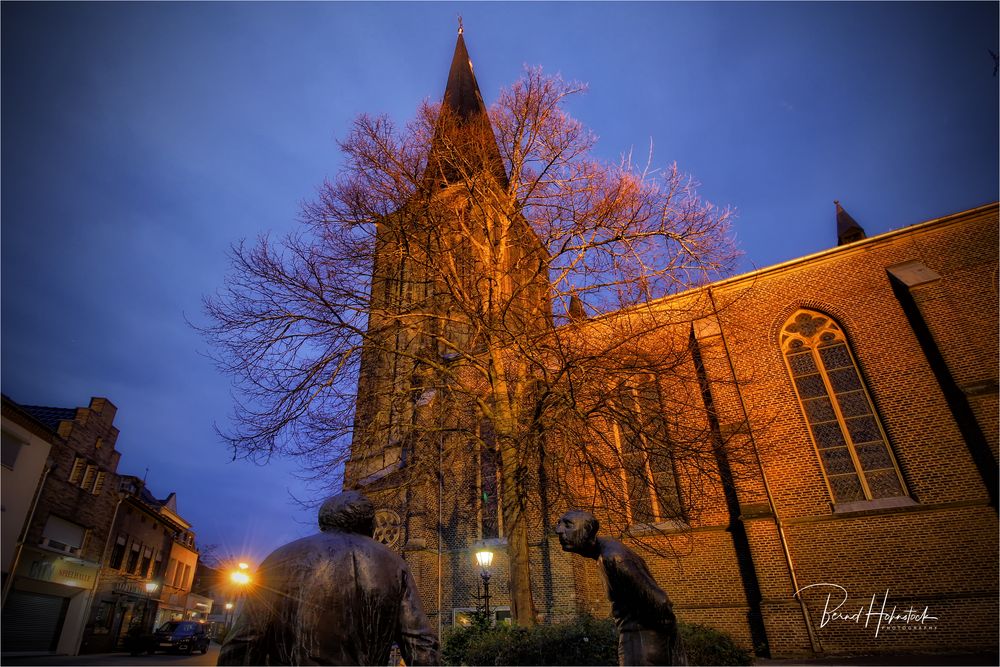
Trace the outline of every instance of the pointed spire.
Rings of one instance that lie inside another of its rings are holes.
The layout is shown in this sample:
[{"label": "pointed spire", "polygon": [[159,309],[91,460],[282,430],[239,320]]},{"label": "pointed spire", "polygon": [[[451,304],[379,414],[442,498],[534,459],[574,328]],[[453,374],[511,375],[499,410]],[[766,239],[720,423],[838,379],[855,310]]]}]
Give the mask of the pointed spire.
[{"label": "pointed spire", "polygon": [[463,35],[464,30],[460,18],[457,41],[445,91],[443,101],[464,121],[475,115],[486,116],[486,107],[483,101]]},{"label": "pointed spire", "polygon": [[867,238],[864,229],[843,209],[838,200],[835,199],[837,228],[838,245],[844,245]]},{"label": "pointed spire", "polygon": [[506,189],[508,182],[506,172],[483,99],[475,76],[464,38],[464,28],[459,17],[459,29],[454,53],[442,102],[442,115],[436,128],[430,155],[428,159],[427,182],[432,184],[431,190],[459,181],[474,173],[491,173],[497,183]]}]

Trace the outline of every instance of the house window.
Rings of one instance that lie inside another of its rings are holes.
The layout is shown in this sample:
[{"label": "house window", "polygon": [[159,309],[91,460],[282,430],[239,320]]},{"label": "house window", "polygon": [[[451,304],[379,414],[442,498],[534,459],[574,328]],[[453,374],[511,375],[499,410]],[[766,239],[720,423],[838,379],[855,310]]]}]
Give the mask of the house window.
[{"label": "house window", "polygon": [[120,569],[125,555],[127,540],[127,536],[123,535],[119,535],[112,551],[109,563],[110,568],[115,569]]},{"label": "house window", "polygon": [[76,457],[72,468],[69,475],[68,481],[75,485],[79,485],[86,467],[86,460],[81,457]]},{"label": "house window", "polygon": [[139,574],[140,576],[145,577],[150,576],[149,569],[152,562],[152,547],[144,547],[143,554]]},{"label": "house window", "polygon": [[80,484],[81,488],[88,490],[92,490],[95,482],[98,470],[96,465],[87,465],[84,473],[82,482]]},{"label": "house window", "polygon": [[86,533],[85,528],[69,521],[50,515],[44,527],[42,544],[54,550],[72,554],[79,554],[83,545]]},{"label": "house window", "polygon": [[6,432],[2,432],[2,465],[10,469],[14,467],[21,448],[24,443]]},{"label": "house window", "polygon": [[783,328],[781,336],[782,350],[825,474],[834,502],[839,503],[903,496],[906,492],[893,455],[843,331],[832,318],[819,312],[800,310],[791,317]]},{"label": "house window", "polygon": [[139,564],[139,560],[141,548],[139,542],[133,542],[131,549],[129,552],[127,563],[125,570],[127,573],[137,574],[137,569]]},{"label": "house window", "polygon": [[98,604],[94,615],[93,632],[96,635],[109,635],[114,618],[115,602],[108,600],[103,600]]},{"label": "house window", "polygon": [[652,524],[668,520],[681,518],[679,490],[676,481],[673,458],[660,405],[659,393],[655,380],[650,377],[619,386],[616,399],[613,403],[613,438],[620,457],[623,482],[627,497],[627,506],[630,524]]},{"label": "house window", "polygon": [[86,490],[95,495],[99,495],[103,489],[106,477],[106,473],[99,471],[98,466],[88,463],[86,459],[77,456],[71,469],[68,480],[72,484]]},{"label": "house window", "polygon": [[92,495],[100,495],[104,487],[106,476],[106,472],[98,472],[95,479],[93,487],[91,491]]},{"label": "house window", "polygon": [[480,516],[480,539],[492,539],[501,537],[501,519],[499,495],[500,489],[501,462],[499,452],[497,448],[495,432],[491,420],[483,418],[480,423],[479,436],[480,441],[479,492]]}]

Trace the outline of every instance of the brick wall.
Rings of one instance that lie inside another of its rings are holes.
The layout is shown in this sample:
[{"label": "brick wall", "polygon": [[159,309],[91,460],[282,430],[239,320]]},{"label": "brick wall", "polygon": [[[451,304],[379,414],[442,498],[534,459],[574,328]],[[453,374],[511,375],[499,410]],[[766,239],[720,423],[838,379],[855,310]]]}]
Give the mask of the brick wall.
[{"label": "brick wall", "polygon": [[[88,408],[77,408],[73,421],[61,421],[50,455],[54,465],[40,496],[32,524],[27,536],[27,544],[37,544],[42,538],[44,528],[49,516],[53,515],[85,527],[87,534],[80,557],[86,560],[97,562],[101,561],[117,503],[117,481],[116,472],[120,454],[114,449],[119,431],[113,424],[117,408],[105,398],[92,398]],[[81,457],[107,474],[102,489],[98,496],[69,481],[76,457]]]},{"label": "brick wall", "polygon": [[[683,621],[708,624],[728,632],[749,649],[754,642],[749,616],[759,612],[774,657],[829,653],[995,649],[997,645],[997,514],[940,386],[890,282],[887,267],[919,259],[942,279],[914,291],[921,310],[958,384],[964,389],[995,458],[997,450],[997,207],[986,207],[811,256],[657,303],[670,325],[661,332],[664,351],[694,339],[701,363],[678,364],[676,378],[662,387],[673,437],[691,436],[689,459],[677,461],[681,490],[692,506],[679,530],[638,531],[615,522],[622,508],[594,507],[609,534],[620,535],[644,557]],[[835,508],[780,347],[780,329],[800,307],[831,316],[843,330],[903,478],[908,496],[897,502]],[[472,554],[478,539],[475,449],[455,434],[442,473],[440,526],[437,478],[404,490],[384,488],[377,503],[398,508],[406,523],[409,546],[405,551],[433,624],[450,625],[453,607],[474,607],[478,574]],[[573,494],[562,488],[550,492],[551,508],[532,498],[529,520],[534,603],[542,621],[556,621],[582,611],[604,617],[610,612],[594,561],[562,553],[551,531],[559,513],[572,505]],[[825,620],[823,588],[809,588],[797,599],[795,590],[818,583],[836,584],[847,590],[853,607],[888,589],[891,604],[928,608],[936,623],[909,623],[875,633],[862,622]],[[492,606],[506,605],[506,556],[501,545],[495,552]],[[565,468],[551,477],[585,497],[593,486],[584,473]],[[461,422],[456,406],[438,405],[435,410]],[[733,472],[727,488],[723,482],[722,464]],[[698,437],[710,455],[698,455]],[[741,554],[751,565],[740,569]]]}]

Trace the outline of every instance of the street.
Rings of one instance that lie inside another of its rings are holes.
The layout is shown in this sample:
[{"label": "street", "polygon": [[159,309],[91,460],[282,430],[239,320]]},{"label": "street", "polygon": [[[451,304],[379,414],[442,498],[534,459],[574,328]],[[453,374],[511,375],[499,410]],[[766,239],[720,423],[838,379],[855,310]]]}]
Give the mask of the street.
[{"label": "street", "polygon": [[168,654],[158,653],[154,655],[144,654],[136,657],[124,652],[70,656],[56,656],[4,657],[2,661],[4,665],[78,665],[82,666],[97,665],[125,665],[141,667],[156,665],[165,665],[178,666],[185,665],[212,666],[216,665],[220,648],[219,644],[211,643],[206,654],[196,653],[192,655]]}]

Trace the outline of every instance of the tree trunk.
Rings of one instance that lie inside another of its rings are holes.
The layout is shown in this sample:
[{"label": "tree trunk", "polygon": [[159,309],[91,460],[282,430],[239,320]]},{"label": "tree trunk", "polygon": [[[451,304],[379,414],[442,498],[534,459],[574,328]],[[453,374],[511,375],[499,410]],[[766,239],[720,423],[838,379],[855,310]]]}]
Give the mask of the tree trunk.
[{"label": "tree trunk", "polygon": [[517,425],[499,349],[493,346],[491,353],[493,392],[494,429],[501,458],[502,480],[501,496],[504,527],[508,543],[509,581],[512,619],[517,626],[530,627],[536,624],[535,612],[531,587],[528,534],[524,505],[523,473],[516,429]]},{"label": "tree trunk", "polygon": [[536,621],[531,585],[527,523],[522,500],[523,494],[518,480],[517,467],[517,453],[508,438],[506,446],[501,446],[501,456],[503,472],[503,514],[508,543],[510,597],[512,617],[516,625],[527,627],[535,625]]}]

